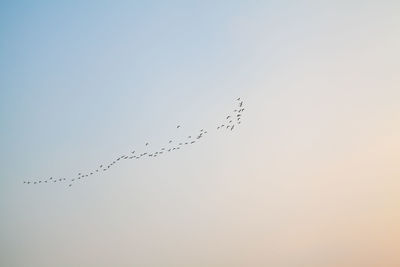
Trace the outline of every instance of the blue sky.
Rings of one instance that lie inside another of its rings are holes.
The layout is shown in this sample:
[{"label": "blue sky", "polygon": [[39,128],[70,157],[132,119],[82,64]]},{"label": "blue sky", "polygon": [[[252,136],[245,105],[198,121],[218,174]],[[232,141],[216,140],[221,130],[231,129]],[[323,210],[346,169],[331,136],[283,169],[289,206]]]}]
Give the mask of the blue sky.
[{"label": "blue sky", "polygon": [[[376,262],[400,263],[395,249],[400,243],[398,207],[399,109],[399,5],[393,1],[337,1],[329,3],[296,1],[114,1],[2,1],[0,7],[0,266],[321,266],[320,261],[354,267]],[[63,184],[35,187],[22,185],[22,180],[54,176],[69,177],[135,149],[144,150],[144,142],[160,147],[171,138],[186,136],[202,128],[209,129],[211,135],[202,143],[170,156],[127,164],[86,183],[78,184],[70,190]],[[231,133],[217,133],[214,128],[234,107],[236,97],[243,97],[247,110],[243,125]]]}]

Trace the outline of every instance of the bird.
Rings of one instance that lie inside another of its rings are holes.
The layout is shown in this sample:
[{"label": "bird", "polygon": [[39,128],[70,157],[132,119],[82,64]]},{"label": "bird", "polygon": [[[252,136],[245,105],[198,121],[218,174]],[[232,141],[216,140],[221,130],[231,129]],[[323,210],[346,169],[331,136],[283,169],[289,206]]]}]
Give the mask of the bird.
[{"label": "bird", "polygon": [[69,184],[69,187],[73,186],[71,185],[73,184]]},{"label": "bird", "polygon": [[[169,152],[181,149],[183,145],[194,144],[208,132],[204,129],[199,129],[198,134],[186,136],[187,138],[192,140],[185,140],[188,142],[182,142],[174,147],[162,147],[159,151],[151,153],[147,153],[135,154],[135,150],[131,151],[128,155],[123,155],[114,160],[113,162],[107,165],[102,165],[97,169],[85,175],[79,172],[77,178],[73,179],[69,186],[72,186],[74,180],[79,178],[79,180],[99,172],[100,171],[106,171],[115,164],[122,159],[139,159],[146,155],[150,157],[155,157],[159,156],[165,152]],[[232,115],[227,115],[226,120],[227,124],[217,125],[217,130],[220,130],[224,128],[232,130],[234,129],[236,125],[241,124],[242,114],[244,110],[244,102],[240,97],[236,99],[238,101],[236,107],[233,111]],[[23,184],[37,184],[51,182],[51,181],[56,182],[66,181],[66,178],[56,178],[50,177],[50,178],[42,180],[31,181],[27,180],[23,181]],[[176,143],[179,141],[172,139],[167,139],[168,144]],[[149,142],[145,142],[145,146],[149,146],[151,144]],[[176,126],[177,129],[182,128],[181,124]],[[236,120],[237,123],[235,123],[235,116]],[[155,145],[153,143],[152,147]],[[70,181],[72,179],[67,179]]]}]

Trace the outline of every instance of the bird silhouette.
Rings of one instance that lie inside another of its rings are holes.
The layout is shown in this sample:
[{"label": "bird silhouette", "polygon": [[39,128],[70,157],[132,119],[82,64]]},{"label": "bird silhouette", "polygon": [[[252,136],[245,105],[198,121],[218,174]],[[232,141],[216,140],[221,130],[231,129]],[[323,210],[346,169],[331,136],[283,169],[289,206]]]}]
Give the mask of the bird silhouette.
[{"label": "bird silhouette", "polygon": [[[193,139],[186,142],[177,142],[180,140],[174,140],[175,137],[168,139],[168,144],[171,144],[173,142],[178,144],[178,145],[171,147],[162,146],[159,150],[152,153],[145,152],[140,154],[132,155],[136,153],[135,150],[131,151],[128,155],[122,155],[117,158],[107,165],[102,165],[97,169],[92,171],[85,175],[79,172],[77,178],[67,179],[72,183],[66,184],[71,186],[75,180],[84,180],[83,178],[91,176],[94,174],[100,174],[99,171],[103,171],[104,172],[108,170],[117,163],[127,159],[141,159],[143,156],[154,157],[160,156],[164,154],[164,152],[170,152],[180,150],[184,145],[193,144],[197,142],[196,140],[203,138],[208,133],[204,128],[200,128],[199,132],[192,135],[188,135],[186,139]],[[239,107],[233,110],[235,112],[234,115],[229,115],[226,117],[226,121],[230,121],[226,124],[217,125],[216,129],[219,130],[226,128],[234,131],[235,125],[241,124],[242,113],[245,109],[244,107],[244,103],[239,96],[239,98],[237,98],[238,104],[235,105]],[[45,183],[53,181],[54,183],[57,182],[66,181],[66,178],[61,178],[53,179],[53,177],[49,177],[51,178],[32,181],[27,180],[23,181],[23,184],[38,184]],[[145,146],[149,146],[151,144],[149,142],[145,142]],[[176,126],[177,129],[181,128],[181,124]]]}]

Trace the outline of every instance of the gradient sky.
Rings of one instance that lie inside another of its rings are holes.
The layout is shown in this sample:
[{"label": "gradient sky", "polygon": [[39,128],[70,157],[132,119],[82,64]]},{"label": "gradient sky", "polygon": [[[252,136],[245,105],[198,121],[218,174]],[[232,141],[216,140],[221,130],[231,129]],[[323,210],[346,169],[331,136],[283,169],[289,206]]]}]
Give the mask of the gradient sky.
[{"label": "gradient sky", "polygon": [[[0,1],[0,267],[134,266],[216,266],[337,267],[400,266],[400,5],[398,1],[125,1]],[[63,184],[24,187],[22,180],[54,176],[68,177],[89,169],[133,149],[144,149],[144,143],[162,144],[177,134],[176,125],[183,124],[182,136],[202,128],[213,129],[233,107],[237,96],[246,101],[246,114],[241,127],[230,133],[212,132],[202,143],[166,157],[126,163],[93,180],[68,188]]]}]

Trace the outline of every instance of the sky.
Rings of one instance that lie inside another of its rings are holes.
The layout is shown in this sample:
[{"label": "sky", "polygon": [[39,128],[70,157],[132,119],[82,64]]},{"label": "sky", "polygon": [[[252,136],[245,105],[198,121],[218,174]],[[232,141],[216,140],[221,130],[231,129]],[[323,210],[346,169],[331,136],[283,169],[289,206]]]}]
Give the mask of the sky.
[{"label": "sky", "polygon": [[[205,1],[0,1],[0,266],[14,267],[79,266],[138,266],[149,267],[204,266],[351,267],[400,266],[400,87],[400,2],[394,1]],[[132,150],[144,151],[146,141],[154,148],[163,145],[172,137],[183,137],[204,128],[210,131],[206,139],[186,149],[161,157],[125,163],[108,172],[69,188],[65,183],[26,186],[22,181],[44,177],[69,177],[93,168]],[[238,96],[243,99],[246,109],[242,124],[233,131],[216,131],[216,127],[235,107]]]}]

